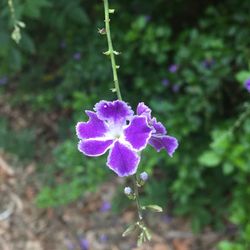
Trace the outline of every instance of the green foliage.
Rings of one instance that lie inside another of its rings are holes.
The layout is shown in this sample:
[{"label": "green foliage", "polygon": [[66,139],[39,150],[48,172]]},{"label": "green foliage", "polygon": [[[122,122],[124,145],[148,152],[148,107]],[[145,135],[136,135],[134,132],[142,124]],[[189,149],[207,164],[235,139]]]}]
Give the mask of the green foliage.
[{"label": "green foliage", "polygon": [[71,141],[67,140],[55,149],[54,154],[55,159],[53,165],[47,166],[48,171],[44,172],[43,176],[44,182],[48,185],[43,188],[37,197],[37,203],[39,207],[47,207],[52,206],[54,207],[62,205],[67,204],[81,197],[84,197],[84,194],[95,191],[98,186],[103,180],[107,175],[108,171],[105,167],[105,162],[103,158],[99,159],[90,160],[84,159],[78,151],[76,147],[77,142],[73,143]]},{"label": "green foliage", "polygon": [[[179,138],[180,146],[172,159],[163,152],[158,154],[149,147],[144,153],[139,171],[147,170],[152,176],[145,190],[144,204],[148,204],[147,200],[165,206],[173,207],[176,215],[189,215],[193,220],[193,229],[198,232],[205,224],[220,229],[229,220],[237,225],[239,233],[234,243],[223,242],[219,245],[222,250],[243,249],[249,241],[249,196],[250,160],[249,156],[250,126],[249,116],[241,116],[244,112],[244,104],[249,97],[242,85],[249,75],[248,63],[250,51],[249,6],[248,1],[227,0],[222,2],[200,1],[142,1],[114,1],[113,6],[116,10],[112,18],[112,32],[115,43],[115,50],[123,52],[118,59],[122,93],[126,100],[134,107],[140,100],[151,106],[155,116],[167,126],[169,134]],[[31,1],[16,1],[18,19],[23,20],[26,25],[21,42],[18,48],[10,39],[10,28],[7,7],[0,2],[0,60],[6,62],[0,65],[0,77],[5,74],[18,80],[18,85],[11,83],[16,90],[11,102],[12,105],[26,104],[35,110],[66,109],[73,115],[60,124],[59,136],[62,142],[55,151],[55,157],[53,165],[46,168],[45,178],[48,182],[49,188],[45,188],[38,197],[38,203],[42,206],[65,204],[84,194],[84,190],[93,190],[97,183],[101,182],[108,171],[103,160],[83,158],[76,150],[76,141],[72,138],[74,122],[87,119],[83,114],[83,109],[91,109],[98,99],[111,99],[116,98],[110,90],[113,86],[109,62],[101,53],[106,50],[106,40],[96,31],[103,26],[103,7],[101,1],[82,2],[78,0],[72,1],[61,0],[55,1],[33,0]],[[176,64],[180,66],[176,73],[169,72],[168,67],[172,64]],[[76,52],[82,54],[80,59],[73,58]],[[63,195],[68,186],[71,191],[67,195]],[[119,201],[114,206],[123,205],[124,201]],[[58,174],[60,179],[53,181]]]},{"label": "green foliage", "polygon": [[18,158],[24,161],[32,160],[34,158],[35,154],[35,131],[32,129],[25,129],[17,130],[19,131],[10,128],[10,126],[9,122],[5,119],[1,118],[0,121],[0,148],[2,148],[7,152],[13,153],[14,154],[18,156]]}]

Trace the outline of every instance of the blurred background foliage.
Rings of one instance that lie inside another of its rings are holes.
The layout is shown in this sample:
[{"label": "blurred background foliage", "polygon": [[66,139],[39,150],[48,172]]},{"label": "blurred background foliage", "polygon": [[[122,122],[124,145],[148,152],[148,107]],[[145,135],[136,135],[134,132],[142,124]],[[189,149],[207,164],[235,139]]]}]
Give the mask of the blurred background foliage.
[{"label": "blurred background foliage", "polygon": [[[110,1],[116,12],[112,17],[112,31],[115,49],[123,53],[118,59],[121,67],[119,71],[123,98],[135,108],[138,102],[143,101],[151,107],[158,118],[167,126],[169,133],[179,139],[180,147],[171,160],[164,152],[157,154],[149,147],[144,154],[140,169],[148,171],[152,177],[146,189],[143,199],[153,201],[167,207],[175,215],[187,215],[192,218],[193,231],[199,231],[207,225],[212,226],[218,230],[224,230],[229,225],[237,225],[237,237],[231,242],[223,241],[218,247],[222,250],[247,250],[250,245],[250,140],[249,95],[242,84],[248,71],[248,61],[250,57],[250,1],[227,0],[219,1],[212,0],[196,1],[177,0],[173,1],[158,0],[152,1],[114,1]],[[26,27],[22,32],[22,39],[19,45],[12,41],[10,36],[13,26],[6,1],[1,0],[0,5],[0,94],[12,93],[9,104],[14,107],[27,107],[35,113],[68,111],[59,118],[57,133],[59,142],[53,151],[53,159],[48,166],[39,168],[45,186],[37,197],[38,206],[57,206],[71,202],[96,189],[111,173],[104,165],[105,158],[97,159],[88,159],[80,154],[76,148],[77,141],[74,130],[75,121],[86,120],[83,110],[92,108],[99,99],[114,99],[115,95],[109,90],[113,87],[109,62],[102,53],[107,48],[106,41],[97,31],[103,27],[103,7],[101,1],[59,0],[55,1],[43,0],[16,0],[14,3],[18,20],[25,22]],[[9,136],[8,121],[0,119],[1,146],[15,153],[22,159],[32,158],[32,149],[39,139],[28,129],[14,134],[13,141]],[[124,206],[119,194],[113,207]],[[30,147],[21,148],[22,143]],[[60,174],[60,181],[54,177]]]}]

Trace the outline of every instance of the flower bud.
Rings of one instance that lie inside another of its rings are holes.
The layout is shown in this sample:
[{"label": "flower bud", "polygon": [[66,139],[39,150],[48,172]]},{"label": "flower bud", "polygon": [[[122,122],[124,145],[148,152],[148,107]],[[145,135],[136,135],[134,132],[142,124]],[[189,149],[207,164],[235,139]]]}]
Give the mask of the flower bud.
[{"label": "flower bud", "polygon": [[127,195],[131,195],[132,193],[132,189],[129,187],[125,187],[124,189],[124,193]]},{"label": "flower bud", "polygon": [[124,190],[125,195],[130,199],[133,200],[135,200],[135,194],[130,187],[125,187]]},{"label": "flower bud", "polygon": [[146,182],[148,178],[148,174],[146,172],[142,172],[140,175],[140,179],[145,182],[145,180]]}]

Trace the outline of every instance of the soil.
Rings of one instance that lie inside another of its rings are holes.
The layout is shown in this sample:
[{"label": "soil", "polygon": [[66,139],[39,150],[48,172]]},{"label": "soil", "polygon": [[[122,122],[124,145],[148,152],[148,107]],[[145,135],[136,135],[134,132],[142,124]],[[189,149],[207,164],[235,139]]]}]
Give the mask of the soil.
[{"label": "soil", "polygon": [[128,225],[136,221],[137,214],[133,207],[129,208],[117,215],[112,212],[110,205],[118,184],[116,179],[103,184],[97,193],[89,195],[85,198],[67,206],[58,208],[40,209],[35,205],[35,197],[39,187],[36,176],[36,167],[34,163],[27,166],[13,166],[9,163],[12,157],[4,152],[0,152],[0,190],[1,194],[0,203],[0,250],[7,250],[106,250],[172,250],[211,250],[216,249],[216,243],[224,237],[224,236],[207,229],[204,233],[198,235],[194,235],[191,230],[188,221],[183,219],[171,217],[164,213],[160,214],[147,214],[146,220],[148,226],[152,232],[152,241],[140,247],[136,247],[136,233],[127,237],[122,237],[122,233]]}]

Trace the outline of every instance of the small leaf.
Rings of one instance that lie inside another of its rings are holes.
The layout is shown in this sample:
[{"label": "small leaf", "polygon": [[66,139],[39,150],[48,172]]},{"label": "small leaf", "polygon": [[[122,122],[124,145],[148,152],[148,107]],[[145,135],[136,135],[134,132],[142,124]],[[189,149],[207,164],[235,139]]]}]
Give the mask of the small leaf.
[{"label": "small leaf", "polygon": [[110,51],[105,51],[107,52],[103,52],[103,54],[109,56],[110,55]]},{"label": "small leaf", "polygon": [[136,228],[136,224],[134,224],[130,225],[123,233],[122,236],[125,237],[135,230]]},{"label": "small leaf", "polygon": [[113,53],[116,55],[120,55],[122,53],[114,50]]},{"label": "small leaf", "polygon": [[138,238],[137,245],[139,247],[143,244],[144,240],[144,233],[142,232],[139,236]]},{"label": "small leaf", "polygon": [[112,92],[116,92],[116,88],[112,88],[110,89]]},{"label": "small leaf", "polygon": [[109,13],[113,14],[115,11],[115,9],[109,9]]},{"label": "small leaf", "polygon": [[148,228],[145,227],[144,230],[146,239],[149,241],[151,240],[152,236],[148,229]]},{"label": "small leaf", "polygon": [[210,167],[214,167],[218,165],[220,163],[221,159],[214,151],[207,151],[205,152],[200,156],[198,160],[199,160],[199,163],[204,165],[205,166]]},{"label": "small leaf", "polygon": [[163,211],[162,207],[161,207],[157,205],[146,205],[148,206],[144,206],[141,208],[145,210],[148,209],[154,212],[163,212]]},{"label": "small leaf", "polygon": [[242,84],[243,83],[249,78],[250,78],[250,71],[240,71],[240,72],[236,74],[236,78],[238,82]]},{"label": "small leaf", "polygon": [[25,28],[26,27],[25,23],[21,21],[17,21],[17,25],[22,28]]},{"label": "small leaf", "polygon": [[106,32],[105,28],[101,28],[100,30],[98,27],[98,33],[102,35],[105,35],[106,33]]}]

